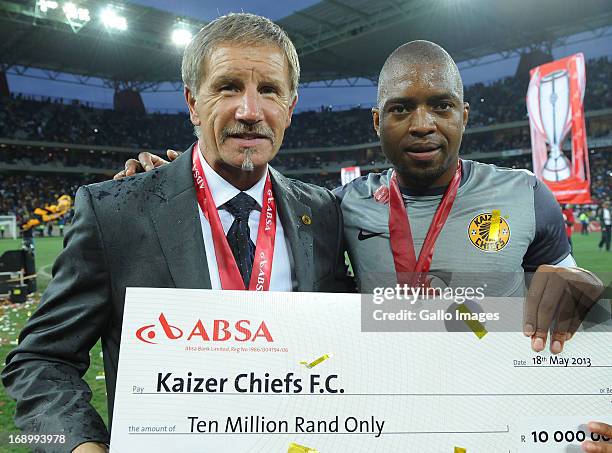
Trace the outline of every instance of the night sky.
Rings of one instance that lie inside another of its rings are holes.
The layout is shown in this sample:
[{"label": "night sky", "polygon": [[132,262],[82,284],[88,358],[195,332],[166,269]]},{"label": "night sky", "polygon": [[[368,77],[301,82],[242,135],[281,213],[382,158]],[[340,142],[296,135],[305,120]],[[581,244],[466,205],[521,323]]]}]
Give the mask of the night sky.
[{"label": "night sky", "polygon": [[[132,0],[135,3],[160,9],[180,15],[192,17],[205,21],[209,21],[220,15],[240,11],[256,13],[277,20],[316,3],[319,0],[289,0],[285,2],[274,0],[226,0],[222,2],[215,0],[182,0],[178,1],[150,0]],[[91,101],[108,106],[112,105],[113,91],[108,89],[45,81],[8,74],[10,91],[30,94],[47,95]],[[337,105],[354,105],[359,104],[370,106],[376,97],[376,89],[372,87],[354,88],[314,88],[300,89],[297,111],[327,104]],[[591,39],[591,35],[583,34],[570,39],[576,43],[563,47],[554,49],[554,56],[560,58],[580,51],[585,53],[585,59],[612,54],[612,35],[597,39]],[[501,77],[513,75],[519,58],[512,59],[481,65],[475,68],[463,68],[459,64],[465,85],[481,81],[491,81]],[[183,110],[185,105],[181,92],[143,93],[143,99],[147,108],[158,109]],[[497,60],[500,56],[492,56],[489,60]]]}]

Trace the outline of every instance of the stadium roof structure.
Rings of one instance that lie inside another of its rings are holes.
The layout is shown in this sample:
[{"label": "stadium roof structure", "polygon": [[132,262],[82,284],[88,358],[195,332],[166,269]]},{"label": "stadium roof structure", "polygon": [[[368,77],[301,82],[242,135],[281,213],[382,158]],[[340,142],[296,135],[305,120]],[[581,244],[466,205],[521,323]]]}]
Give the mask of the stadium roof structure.
[{"label": "stadium roof structure", "polygon": [[[498,53],[505,57],[537,48],[550,50],[567,36],[582,32],[592,32],[594,37],[612,33],[612,11],[609,0],[560,1],[556,0],[515,0],[511,2],[491,0],[324,0],[277,21],[290,35],[298,50],[302,67],[302,85],[324,80],[331,86],[334,81],[343,80],[351,86],[366,78],[374,84],[385,58],[395,48],[405,42],[416,39],[431,40],[445,47],[457,61],[477,66],[483,57]],[[89,85],[92,78],[102,79],[108,87],[130,87],[144,91],[156,91],[162,82],[171,82],[176,90],[181,88],[180,69],[181,49],[172,44],[170,34],[176,26],[196,32],[205,22],[130,3],[111,3],[100,0],[74,0],[67,2],[60,0],[0,0],[0,69],[27,76],[30,68],[42,69],[47,78],[54,79],[63,74],[72,74],[76,82]],[[98,18],[99,12],[109,6],[127,21],[127,29],[122,31],[104,26]],[[87,9],[87,19],[78,17],[76,8]],[[66,10],[66,3],[70,3],[71,20]]]}]

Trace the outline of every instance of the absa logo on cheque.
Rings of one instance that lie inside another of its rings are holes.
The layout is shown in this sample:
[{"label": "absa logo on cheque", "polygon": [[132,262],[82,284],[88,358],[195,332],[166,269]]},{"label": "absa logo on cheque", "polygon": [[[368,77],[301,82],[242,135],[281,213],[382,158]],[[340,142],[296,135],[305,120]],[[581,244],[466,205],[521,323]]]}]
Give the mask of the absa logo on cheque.
[{"label": "absa logo on cheque", "polygon": [[223,342],[231,340],[241,342],[253,342],[258,341],[275,342],[264,320],[254,321],[243,319],[233,322],[223,319],[215,319],[206,323],[199,319],[192,324],[188,325],[186,329],[170,324],[162,311],[158,318],[159,324],[147,324],[137,329],[135,333],[137,339],[147,344],[156,344],[161,340],[167,340],[174,341],[182,339],[186,341]]}]

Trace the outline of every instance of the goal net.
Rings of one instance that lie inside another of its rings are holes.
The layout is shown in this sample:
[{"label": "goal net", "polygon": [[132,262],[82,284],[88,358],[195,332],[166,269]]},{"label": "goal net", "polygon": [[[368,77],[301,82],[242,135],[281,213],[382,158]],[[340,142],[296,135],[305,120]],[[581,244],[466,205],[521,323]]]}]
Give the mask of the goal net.
[{"label": "goal net", "polygon": [[[17,239],[18,235],[18,231],[17,227],[16,216],[12,215],[0,215],[0,239],[4,238],[6,239],[8,238]],[[5,233],[2,236],[2,231]]]}]

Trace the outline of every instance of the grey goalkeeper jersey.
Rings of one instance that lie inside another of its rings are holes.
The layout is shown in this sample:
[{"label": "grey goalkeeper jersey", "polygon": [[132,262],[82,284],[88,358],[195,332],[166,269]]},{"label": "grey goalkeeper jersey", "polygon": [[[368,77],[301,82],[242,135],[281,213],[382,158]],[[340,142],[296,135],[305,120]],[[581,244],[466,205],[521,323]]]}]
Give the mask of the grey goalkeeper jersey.
[{"label": "grey goalkeeper jersey", "polygon": [[[488,296],[522,296],[525,290],[524,271],[534,271],[540,264],[555,264],[563,260],[570,252],[560,208],[549,189],[529,171],[503,168],[488,164],[464,160],[462,180],[450,214],[436,242],[430,272],[438,276],[446,286],[483,287]],[[372,173],[335,190],[340,201],[344,219],[345,238],[350,260],[361,292],[366,293],[379,286],[394,286],[396,282],[395,268],[389,238],[389,204],[374,199],[374,193],[383,186],[388,187],[391,170],[376,174]],[[401,187],[408,212],[417,258],[435,212],[443,196],[444,187],[423,193],[412,193]]]}]

